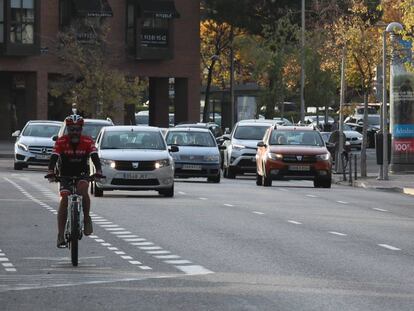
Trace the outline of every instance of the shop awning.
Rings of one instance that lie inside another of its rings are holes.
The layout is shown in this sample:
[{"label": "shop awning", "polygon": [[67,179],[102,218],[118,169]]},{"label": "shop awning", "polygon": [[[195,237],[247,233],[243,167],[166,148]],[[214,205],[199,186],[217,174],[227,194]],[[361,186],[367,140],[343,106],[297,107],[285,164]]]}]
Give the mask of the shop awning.
[{"label": "shop awning", "polygon": [[73,5],[74,3],[75,10],[78,16],[91,17],[112,17],[113,13],[111,8],[108,3],[107,0],[73,0]]},{"label": "shop awning", "polygon": [[161,1],[153,0],[140,0],[139,3],[141,13],[141,17],[150,17],[166,19],[179,18],[180,16],[175,7],[173,0],[167,1],[169,0],[159,0]]}]

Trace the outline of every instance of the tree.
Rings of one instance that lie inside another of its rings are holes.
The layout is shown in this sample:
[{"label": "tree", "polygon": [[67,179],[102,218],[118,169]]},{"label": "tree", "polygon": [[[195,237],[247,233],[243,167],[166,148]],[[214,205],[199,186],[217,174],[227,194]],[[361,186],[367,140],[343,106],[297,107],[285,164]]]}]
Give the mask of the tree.
[{"label": "tree", "polygon": [[[116,104],[135,104],[140,102],[140,95],[143,89],[143,83],[137,78],[129,78],[123,73],[117,70],[112,69],[110,61],[111,57],[108,53],[106,36],[109,29],[103,25],[85,21],[75,25],[65,31],[58,34],[58,40],[56,53],[68,70],[59,81],[52,83],[49,91],[52,96],[57,97],[62,96],[67,103],[77,103],[78,108],[86,115],[98,118],[103,117],[112,116],[116,110]],[[80,38],[79,33],[87,35]],[[89,32],[84,32],[86,28]]]}]

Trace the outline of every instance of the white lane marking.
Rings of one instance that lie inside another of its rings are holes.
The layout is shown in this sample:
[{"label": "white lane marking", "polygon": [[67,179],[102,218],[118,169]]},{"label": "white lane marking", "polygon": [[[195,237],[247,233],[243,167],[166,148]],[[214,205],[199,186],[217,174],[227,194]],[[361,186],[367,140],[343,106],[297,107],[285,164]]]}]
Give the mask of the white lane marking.
[{"label": "white lane marking", "polygon": [[5,271],[10,272],[15,272],[18,270],[15,268],[5,268]]},{"label": "white lane marking", "polygon": [[134,265],[141,265],[142,263],[138,261],[130,261],[128,262]]},{"label": "white lane marking", "polygon": [[391,250],[395,250],[396,251],[401,250],[401,249],[390,245],[384,244],[378,244],[378,246]]},{"label": "white lane marking", "polygon": [[288,220],[288,222],[293,224],[300,225],[303,223],[296,221],[292,220]]},{"label": "white lane marking", "polygon": [[101,243],[102,246],[111,246],[111,243]]},{"label": "white lane marking", "polygon": [[308,194],[307,193],[306,197],[315,198],[317,198],[319,196]]},{"label": "white lane marking", "polygon": [[159,250],[155,251],[148,251],[145,253],[152,254],[171,254],[171,253],[170,251],[162,250]]},{"label": "white lane marking", "polygon": [[95,239],[96,242],[100,243],[104,243],[105,241],[102,239]]},{"label": "white lane marking", "polygon": [[117,228],[105,228],[105,230],[110,231],[123,231],[127,229],[119,227]]},{"label": "white lane marking", "polygon": [[288,192],[289,192],[289,190],[281,188],[278,188],[279,191]]},{"label": "white lane marking", "polygon": [[13,267],[13,264],[11,263],[2,263],[2,266],[5,267]]},{"label": "white lane marking", "polygon": [[4,257],[0,258],[0,261],[8,261],[10,260],[6,257],[2,258]]},{"label": "white lane marking", "polygon": [[348,204],[348,202],[342,201],[336,201],[337,203],[344,204]]},{"label": "white lane marking", "polygon": [[175,267],[188,275],[202,275],[214,273],[214,272],[203,267],[198,265],[192,265],[190,266],[175,266]]},{"label": "white lane marking", "polygon": [[99,237],[95,235],[91,235],[90,234],[89,238],[95,239]]},{"label": "white lane marking", "polygon": [[176,265],[185,264],[192,264],[192,262],[188,260],[168,260],[164,261],[165,263],[170,264],[178,264]]},{"label": "white lane marking", "polygon": [[378,211],[383,212],[387,212],[389,211],[384,209],[378,208],[374,208],[372,209]]},{"label": "white lane marking", "polygon": [[121,256],[121,258],[128,260],[132,260],[133,258],[130,256]]},{"label": "white lane marking", "polygon": [[128,231],[112,231],[111,234],[117,235],[121,235],[132,234],[132,232]]},{"label": "white lane marking", "polygon": [[4,253],[0,253],[0,256],[5,256],[5,254]]},{"label": "white lane marking", "polygon": [[108,247],[109,250],[118,250],[118,248],[116,247]]},{"label": "white lane marking", "polygon": [[120,255],[125,255],[126,253],[122,251],[116,251],[113,253]]},{"label": "white lane marking", "polygon": [[123,239],[128,238],[134,238],[138,236],[136,235],[131,234],[127,235],[119,235],[118,237]]},{"label": "white lane marking", "polygon": [[129,238],[127,239],[124,240],[128,242],[133,242],[146,241],[146,239],[142,238]]},{"label": "white lane marking", "polygon": [[103,225],[105,225],[114,224],[110,221],[102,220],[93,220],[93,222],[103,227]]},{"label": "white lane marking", "polygon": [[182,195],[186,195],[186,193],[181,191],[177,192]]},{"label": "white lane marking", "polygon": [[266,215],[264,213],[256,211],[253,211],[254,214],[262,215]]},{"label": "white lane marking", "polygon": [[203,200],[207,200],[207,198],[201,197],[198,199]]},{"label": "white lane marking", "polygon": [[140,246],[139,249],[144,250],[162,250],[162,247],[156,246]]},{"label": "white lane marking", "polygon": [[158,255],[154,256],[155,258],[162,259],[177,259],[181,258],[180,256],[176,255]]},{"label": "white lane marking", "polygon": [[234,205],[228,204],[224,204],[224,206],[230,207],[234,207]]},{"label": "white lane marking", "polygon": [[342,233],[333,231],[329,231],[329,233],[340,236],[347,236],[347,234]]},{"label": "white lane marking", "polygon": [[99,223],[97,224],[103,228],[119,228],[119,225],[113,224],[103,224]]},{"label": "white lane marking", "polygon": [[147,266],[139,266],[140,269],[145,270],[152,270],[152,268]]},{"label": "white lane marking", "polygon": [[154,243],[150,242],[136,242],[138,243],[134,243],[134,245],[139,246],[145,246],[154,245]]}]

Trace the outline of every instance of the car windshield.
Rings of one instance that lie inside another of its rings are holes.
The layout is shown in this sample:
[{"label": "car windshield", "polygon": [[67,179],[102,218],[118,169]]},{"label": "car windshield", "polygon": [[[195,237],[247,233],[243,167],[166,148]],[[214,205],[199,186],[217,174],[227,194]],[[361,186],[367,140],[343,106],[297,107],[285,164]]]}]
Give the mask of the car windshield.
[{"label": "car windshield", "polygon": [[48,137],[52,137],[58,134],[60,127],[59,125],[55,125],[35,124],[29,124],[25,129],[22,134],[23,136],[42,137],[46,138]]},{"label": "car windshield", "polygon": [[185,131],[172,131],[167,134],[166,140],[168,145],[188,146],[211,147],[215,147],[216,145],[214,140],[212,136],[209,132]]},{"label": "car windshield", "polygon": [[324,142],[319,132],[315,131],[306,131],[294,130],[290,131],[274,130],[271,135],[270,140],[270,145],[294,145],[317,146],[324,146]]},{"label": "car windshield", "polygon": [[104,133],[104,134],[100,148],[103,149],[144,149],[161,150],[165,150],[166,148],[161,132],[137,131],[108,131]]},{"label": "car windshield", "polygon": [[[105,126],[108,126],[105,124],[98,124],[100,123],[93,124],[89,123],[85,123],[82,130],[82,135],[87,136],[89,136],[95,141],[101,129]],[[67,134],[67,128],[66,126],[64,133],[65,134]]]},{"label": "car windshield", "polygon": [[234,136],[234,138],[244,140],[262,140],[265,133],[269,126],[257,126],[251,125],[253,126],[249,126],[245,125],[247,126],[238,126],[235,131]]}]

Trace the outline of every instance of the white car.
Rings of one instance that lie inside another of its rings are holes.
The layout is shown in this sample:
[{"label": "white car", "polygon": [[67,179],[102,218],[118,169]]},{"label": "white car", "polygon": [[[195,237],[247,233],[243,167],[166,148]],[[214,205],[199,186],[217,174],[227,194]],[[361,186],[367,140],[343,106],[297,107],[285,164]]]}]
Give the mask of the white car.
[{"label": "white car", "polygon": [[60,121],[37,120],[33,120],[27,122],[22,131],[18,130],[11,135],[16,138],[14,150],[14,170],[20,170],[31,165],[47,166],[55,143],[52,136],[56,136],[62,124]]},{"label": "white car", "polygon": [[[170,152],[174,152],[178,151],[178,147],[174,146],[169,149],[159,128],[146,126],[110,126],[112,127],[103,127],[96,140],[96,144],[101,162],[103,175],[107,178],[94,182],[94,195],[98,197],[103,196],[104,191],[117,190],[155,190],[167,197],[174,197],[174,162]],[[92,173],[96,170],[91,163]]]},{"label": "white car", "polygon": [[347,140],[350,144],[351,148],[355,148],[359,150],[361,150],[363,138],[363,135],[360,133],[356,131],[352,130],[344,130],[344,133],[346,137],[346,142]]}]

